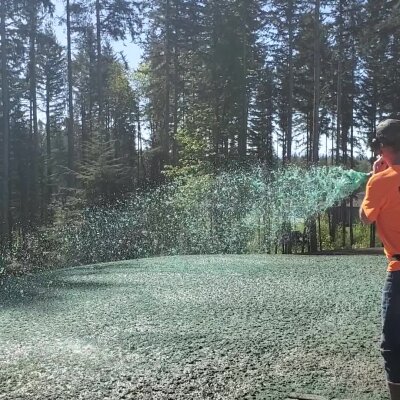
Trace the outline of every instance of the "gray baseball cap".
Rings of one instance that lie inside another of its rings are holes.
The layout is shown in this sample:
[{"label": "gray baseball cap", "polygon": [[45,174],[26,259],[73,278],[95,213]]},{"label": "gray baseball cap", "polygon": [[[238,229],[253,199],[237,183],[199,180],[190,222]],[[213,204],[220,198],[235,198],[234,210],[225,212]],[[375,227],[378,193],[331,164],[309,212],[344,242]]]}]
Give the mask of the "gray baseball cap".
[{"label": "gray baseball cap", "polygon": [[376,131],[376,138],[373,139],[371,143],[372,147],[376,150],[380,148],[381,145],[391,147],[395,150],[400,151],[400,120],[394,119],[386,119],[378,124]]}]

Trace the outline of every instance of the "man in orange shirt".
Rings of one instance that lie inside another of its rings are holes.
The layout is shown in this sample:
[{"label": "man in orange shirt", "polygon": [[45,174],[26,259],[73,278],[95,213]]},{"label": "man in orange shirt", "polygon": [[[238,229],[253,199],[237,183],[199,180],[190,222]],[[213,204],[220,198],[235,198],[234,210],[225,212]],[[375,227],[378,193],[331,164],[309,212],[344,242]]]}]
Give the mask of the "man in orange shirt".
[{"label": "man in orange shirt", "polygon": [[382,297],[382,331],[381,352],[384,359],[386,373],[391,400],[400,400],[400,120],[388,119],[378,125],[376,138],[374,142],[374,150],[380,155],[374,165],[372,175],[367,184],[366,194],[360,209],[360,219],[367,224],[376,223],[378,234],[384,246],[385,252],[389,262],[387,276]]}]

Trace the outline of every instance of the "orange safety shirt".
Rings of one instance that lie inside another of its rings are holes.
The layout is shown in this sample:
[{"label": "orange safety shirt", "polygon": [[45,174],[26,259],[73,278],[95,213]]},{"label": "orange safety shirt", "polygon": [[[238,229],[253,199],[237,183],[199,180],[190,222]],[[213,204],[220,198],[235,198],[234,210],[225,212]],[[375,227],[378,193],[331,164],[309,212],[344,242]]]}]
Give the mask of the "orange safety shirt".
[{"label": "orange safety shirt", "polygon": [[386,256],[389,260],[388,272],[400,270],[400,261],[394,261],[390,259],[395,255],[400,255],[400,165],[395,165],[386,170],[372,176],[367,184],[365,197],[361,206],[370,222],[376,222],[377,230],[379,236],[384,246]]}]

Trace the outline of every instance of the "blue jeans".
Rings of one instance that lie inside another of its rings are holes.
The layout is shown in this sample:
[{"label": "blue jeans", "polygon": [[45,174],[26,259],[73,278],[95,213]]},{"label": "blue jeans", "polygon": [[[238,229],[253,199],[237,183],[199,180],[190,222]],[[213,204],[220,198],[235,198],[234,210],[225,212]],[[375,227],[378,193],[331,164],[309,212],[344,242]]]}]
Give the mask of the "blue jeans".
[{"label": "blue jeans", "polygon": [[388,382],[396,383],[400,383],[400,271],[396,271],[394,272],[388,272],[382,295],[382,330],[381,353],[384,359],[386,374]]}]

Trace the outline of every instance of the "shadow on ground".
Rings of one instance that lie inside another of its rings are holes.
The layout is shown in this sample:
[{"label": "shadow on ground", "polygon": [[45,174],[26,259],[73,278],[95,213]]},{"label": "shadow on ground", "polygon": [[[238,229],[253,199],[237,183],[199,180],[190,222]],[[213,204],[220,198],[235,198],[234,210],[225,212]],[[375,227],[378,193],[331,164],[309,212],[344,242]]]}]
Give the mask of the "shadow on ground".
[{"label": "shadow on ground", "polygon": [[96,280],[91,280],[87,279],[88,274],[84,274],[79,280],[79,275],[75,275],[73,281],[66,276],[64,271],[59,270],[42,274],[34,274],[22,277],[6,277],[0,278],[0,308],[11,307],[15,307],[32,306],[38,303],[54,304],[56,300],[62,300],[63,297],[68,297],[70,292],[77,291],[81,292],[90,291],[96,291],[104,289],[111,289],[116,286],[120,287],[125,285],[120,283],[107,282],[103,282]]}]

